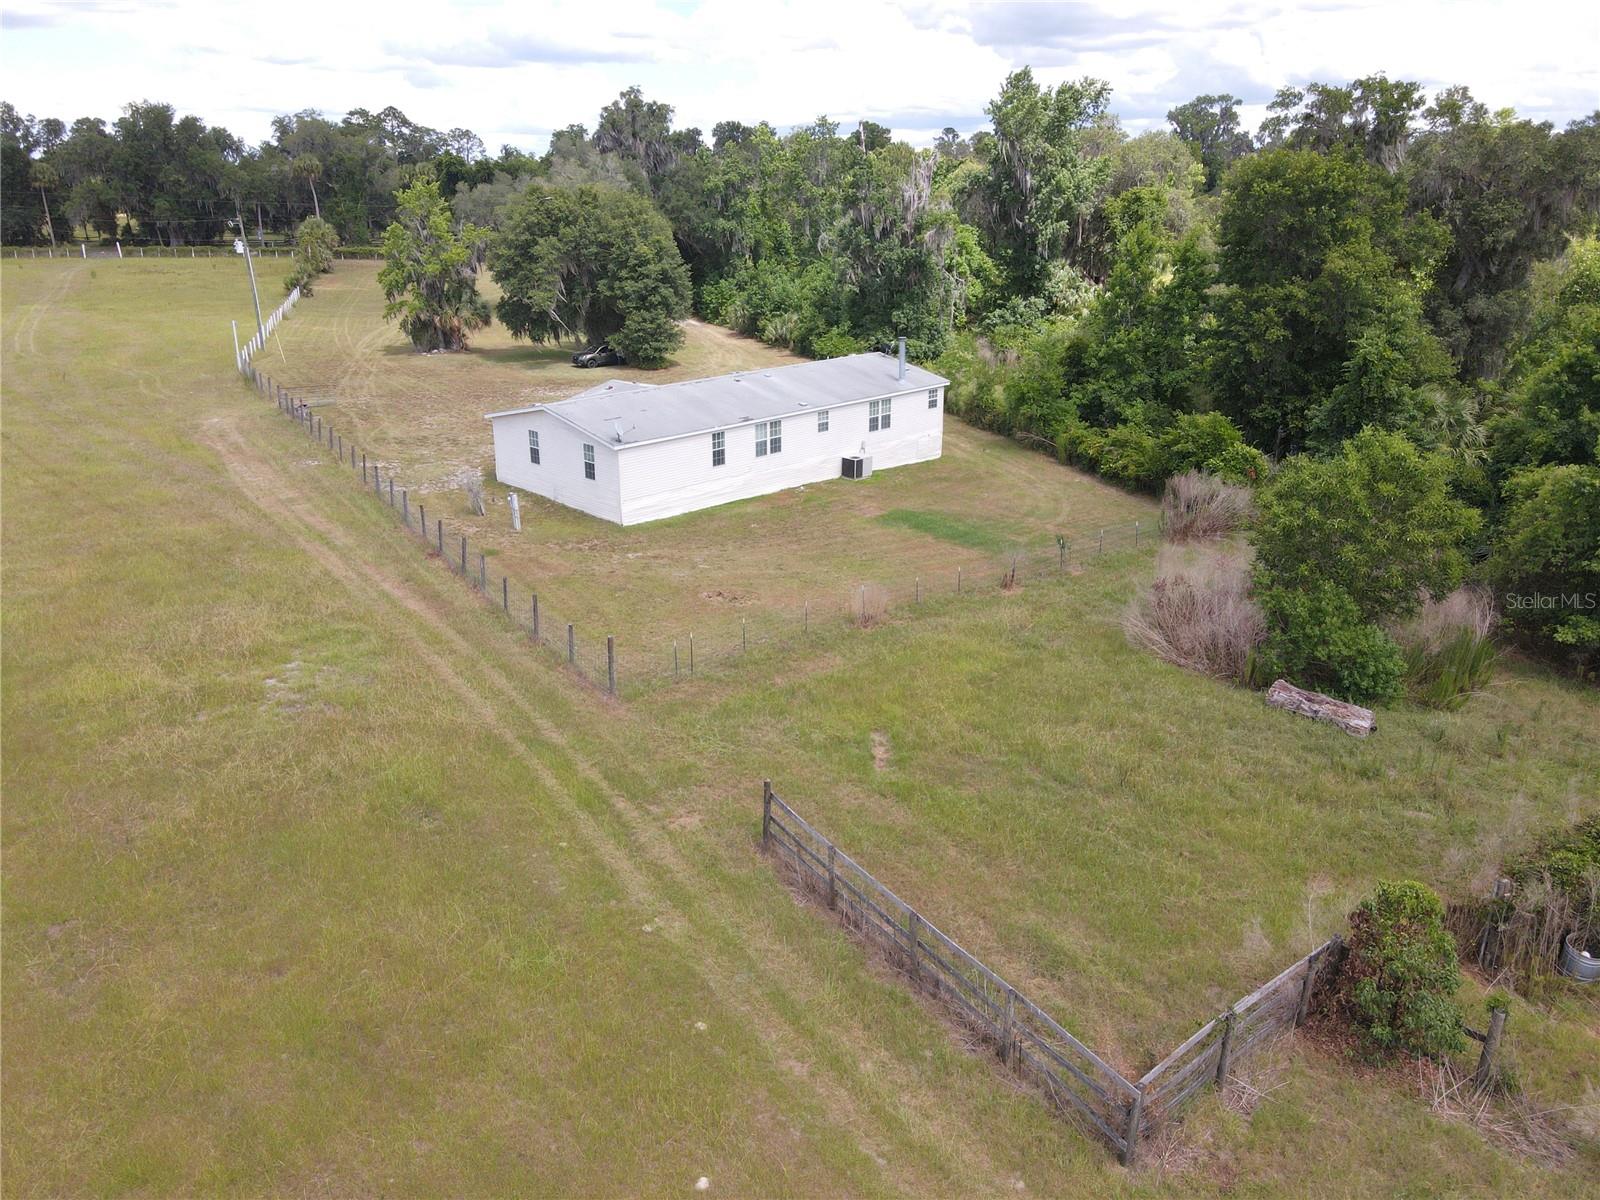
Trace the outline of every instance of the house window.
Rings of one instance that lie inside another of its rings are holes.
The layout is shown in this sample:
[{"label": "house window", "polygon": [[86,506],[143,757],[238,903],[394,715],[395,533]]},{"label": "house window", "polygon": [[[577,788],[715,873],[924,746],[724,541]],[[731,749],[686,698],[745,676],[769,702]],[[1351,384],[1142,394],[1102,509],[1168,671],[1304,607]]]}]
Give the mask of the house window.
[{"label": "house window", "polygon": [[827,432],[830,426],[829,421],[829,410],[822,410],[817,413],[817,431],[820,433]]},{"label": "house window", "polygon": [[768,422],[757,422],[755,426],[756,447],[755,452],[757,457],[765,456],[769,453],[776,454],[780,452],[782,447],[781,430],[781,421],[775,420]]},{"label": "house window", "polygon": [[585,443],[582,447],[584,466],[584,473],[587,480],[596,480],[595,449],[592,444]]},{"label": "house window", "polygon": [[532,464],[538,465],[541,461],[540,452],[539,435],[537,431],[529,430],[528,435],[529,458]]},{"label": "house window", "polygon": [[712,456],[712,467],[719,467],[725,465],[725,435],[723,431],[712,432],[711,438]]},{"label": "house window", "polygon": [[891,399],[869,401],[869,432],[889,429],[891,424]]},{"label": "house window", "polygon": [[927,391],[928,409],[937,409],[939,402],[939,389],[933,388]]}]

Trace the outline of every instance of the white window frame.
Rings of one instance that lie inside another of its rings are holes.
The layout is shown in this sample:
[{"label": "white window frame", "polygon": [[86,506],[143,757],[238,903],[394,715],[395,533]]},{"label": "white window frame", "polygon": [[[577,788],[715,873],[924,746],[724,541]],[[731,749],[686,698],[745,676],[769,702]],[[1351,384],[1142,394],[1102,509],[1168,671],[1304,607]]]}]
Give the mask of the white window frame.
[{"label": "white window frame", "polygon": [[822,433],[828,432],[830,427],[830,417],[829,410],[824,409],[817,412],[817,432]]},{"label": "white window frame", "polygon": [[529,429],[528,434],[530,464],[541,465],[541,452],[538,431]]},{"label": "white window frame", "polygon": [[930,410],[939,408],[939,401],[940,397],[938,388],[930,388],[927,393],[928,397],[928,407]]},{"label": "white window frame", "polygon": [[768,423],[763,421],[755,423],[755,456],[759,458],[767,455],[768,451],[767,433]]},{"label": "white window frame", "polygon": [[726,461],[726,454],[725,433],[721,431],[714,431],[711,436],[712,464],[713,468],[724,466]]},{"label": "white window frame", "polygon": [[597,475],[595,455],[595,445],[583,442],[582,446],[584,473],[587,480],[593,481],[597,479]]},{"label": "white window frame", "polygon": [[868,424],[869,432],[874,432],[890,429],[892,417],[892,398],[885,398],[881,400],[869,400],[869,419]]},{"label": "white window frame", "polygon": [[774,455],[780,453],[782,449],[782,419],[768,422],[768,432],[769,452]]}]

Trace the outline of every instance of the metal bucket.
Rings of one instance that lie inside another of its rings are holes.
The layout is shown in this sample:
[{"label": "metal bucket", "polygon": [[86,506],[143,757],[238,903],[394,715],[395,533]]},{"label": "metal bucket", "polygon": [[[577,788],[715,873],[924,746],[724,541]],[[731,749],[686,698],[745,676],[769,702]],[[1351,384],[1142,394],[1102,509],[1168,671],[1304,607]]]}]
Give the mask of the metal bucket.
[{"label": "metal bucket", "polygon": [[1600,959],[1583,953],[1583,944],[1575,931],[1563,939],[1560,969],[1563,975],[1582,983],[1592,983],[1600,981]]}]

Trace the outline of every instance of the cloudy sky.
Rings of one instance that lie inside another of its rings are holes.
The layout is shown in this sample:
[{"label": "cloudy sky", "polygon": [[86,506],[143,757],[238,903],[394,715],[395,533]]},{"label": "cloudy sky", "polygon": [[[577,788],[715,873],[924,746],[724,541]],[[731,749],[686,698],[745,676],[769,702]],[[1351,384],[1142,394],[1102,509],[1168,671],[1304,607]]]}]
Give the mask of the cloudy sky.
[{"label": "cloudy sky", "polygon": [[542,150],[551,130],[577,121],[592,126],[597,109],[631,83],[676,106],[676,123],[709,129],[718,119],[768,120],[783,129],[825,113],[846,123],[868,117],[922,143],[947,124],[967,132],[984,125],[983,108],[1009,70],[1029,63],[1046,83],[1087,74],[1111,81],[1114,108],[1133,132],[1162,124],[1167,109],[1201,92],[1228,91],[1243,98],[1251,127],[1279,84],[1345,81],[1380,70],[1434,87],[1466,82],[1485,103],[1561,124],[1600,108],[1600,5],[1591,0],[1317,0],[1307,3],[1195,0],[1183,4],[964,2],[951,0],[442,0],[424,5],[368,0],[236,4],[209,0],[0,0],[0,96],[37,115],[113,117],[129,99],[165,100],[255,142],[276,113],[312,108],[331,114],[394,104],[423,125],[473,128],[492,150],[504,142]]}]

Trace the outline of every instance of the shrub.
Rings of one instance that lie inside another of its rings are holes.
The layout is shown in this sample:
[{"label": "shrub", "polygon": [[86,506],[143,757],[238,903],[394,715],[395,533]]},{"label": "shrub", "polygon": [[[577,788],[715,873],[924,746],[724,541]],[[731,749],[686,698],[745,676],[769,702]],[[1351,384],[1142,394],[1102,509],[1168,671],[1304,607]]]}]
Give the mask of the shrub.
[{"label": "shrub", "polygon": [[1491,595],[1483,587],[1461,587],[1440,600],[1425,598],[1416,616],[1392,631],[1405,656],[1405,685],[1412,700],[1430,707],[1452,710],[1461,707],[1472,693],[1483,690],[1492,676],[1497,656],[1492,637],[1496,619]]},{"label": "shrub", "polygon": [[1093,471],[1098,471],[1105,438],[1103,431],[1075,422],[1067,425],[1056,435],[1055,442],[1058,461]]},{"label": "shrub", "polygon": [[1465,1048],[1463,1015],[1454,998],[1462,983],[1454,941],[1445,926],[1443,905],[1432,891],[1418,882],[1380,882],[1373,896],[1362,902],[1350,917],[1349,955],[1340,981],[1343,1007],[1369,1045],[1381,1055],[1400,1052],[1435,1058]]},{"label": "shrub", "polygon": [[1003,387],[1007,366],[1006,352],[997,352],[986,340],[968,335],[956,337],[934,364],[934,370],[950,380],[945,396],[947,411],[976,426],[1000,432],[1009,432],[1009,418],[1004,404]]},{"label": "shrub", "polygon": [[855,337],[842,327],[836,327],[819,335],[812,340],[810,349],[814,357],[825,359],[859,353],[864,347],[862,340]]},{"label": "shrub", "polygon": [[1342,447],[1340,454],[1324,460],[1299,455],[1286,461],[1257,496],[1259,518],[1254,531],[1258,585],[1270,587],[1334,586],[1352,599],[1363,622],[1407,617],[1416,610],[1422,589],[1437,596],[1458,586],[1466,570],[1465,544],[1482,526],[1479,513],[1449,496],[1449,463],[1441,457],[1422,455],[1402,436],[1368,429]]},{"label": "shrub", "polygon": [[1166,539],[1175,542],[1222,537],[1244,526],[1252,512],[1252,495],[1247,489],[1226,483],[1216,477],[1195,471],[1189,471],[1167,479],[1162,498],[1161,526]]},{"label": "shrub", "polygon": [[1121,620],[1128,641],[1179,667],[1236,683],[1248,683],[1252,657],[1266,631],[1260,607],[1250,598],[1248,572],[1233,558],[1212,558],[1200,564],[1162,570],[1150,588],[1130,603]]},{"label": "shrub", "polygon": [[1353,600],[1341,590],[1328,584],[1301,589],[1273,588],[1256,591],[1270,629],[1260,654],[1260,670],[1353,702],[1375,705],[1396,699],[1401,691],[1406,660],[1398,646],[1377,624],[1364,620]]},{"label": "shrub", "polygon": [[1236,426],[1225,415],[1213,413],[1181,413],[1162,434],[1160,440],[1164,472],[1170,475],[1202,469],[1206,463],[1219,458],[1233,447],[1242,444],[1242,437]]},{"label": "shrub", "polygon": [[1162,476],[1162,463],[1161,452],[1153,435],[1139,426],[1125,424],[1106,431],[1101,441],[1098,468],[1103,478],[1131,487],[1153,487]]},{"label": "shrub", "polygon": [[1204,463],[1201,468],[1206,472],[1234,485],[1255,488],[1266,480],[1270,472],[1270,463],[1266,455],[1252,446],[1241,442],[1227,448]]},{"label": "shrub", "polygon": [[315,216],[305,219],[296,230],[293,266],[285,281],[285,291],[291,291],[297,287],[301,288],[303,297],[313,295],[313,282],[317,276],[331,271],[339,238],[332,225]]}]

